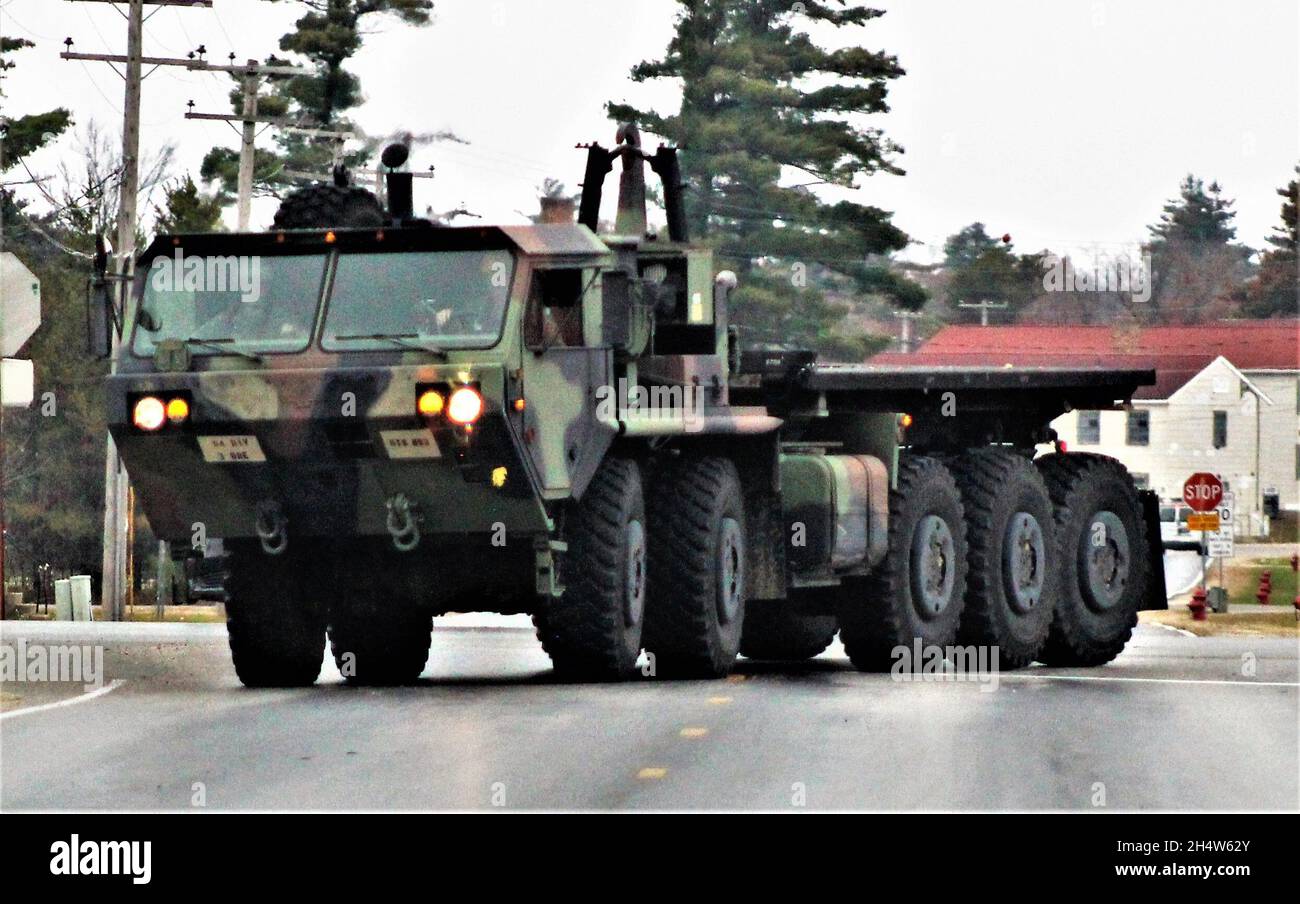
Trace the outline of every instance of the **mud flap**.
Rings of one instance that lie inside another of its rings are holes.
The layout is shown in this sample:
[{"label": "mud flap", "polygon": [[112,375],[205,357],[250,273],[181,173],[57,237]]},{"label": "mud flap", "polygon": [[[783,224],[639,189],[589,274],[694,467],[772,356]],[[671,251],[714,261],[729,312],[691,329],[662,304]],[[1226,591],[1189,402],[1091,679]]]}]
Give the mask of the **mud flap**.
[{"label": "mud flap", "polygon": [[1146,597],[1141,606],[1140,610],[1168,610],[1168,605],[1164,566],[1164,546],[1161,531],[1159,494],[1150,490],[1141,490],[1139,494],[1142,506],[1148,541],[1148,572],[1149,576]]}]

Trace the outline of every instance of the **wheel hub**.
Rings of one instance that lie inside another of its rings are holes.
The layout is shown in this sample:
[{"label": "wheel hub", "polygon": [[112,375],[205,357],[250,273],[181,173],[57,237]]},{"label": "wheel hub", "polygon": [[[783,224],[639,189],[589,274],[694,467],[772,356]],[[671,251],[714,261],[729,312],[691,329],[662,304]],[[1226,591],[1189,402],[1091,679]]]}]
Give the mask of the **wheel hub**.
[{"label": "wheel hub", "polygon": [[1003,543],[1003,574],[1007,600],[1014,611],[1024,614],[1032,610],[1041,600],[1046,575],[1046,548],[1041,525],[1033,514],[1017,511],[1009,521]]},{"label": "wheel hub", "polygon": [[740,524],[733,518],[724,518],[721,525],[719,541],[719,562],[718,573],[717,612],[719,621],[724,624],[729,623],[737,617],[743,597],[743,586],[742,581],[744,552]]},{"label": "wheel hub", "polygon": [[626,589],[624,601],[624,622],[627,627],[634,627],[640,623],[644,612],[646,561],[645,532],[641,521],[633,520],[628,523],[626,533],[627,558],[626,563]]},{"label": "wheel hub", "polygon": [[1109,609],[1120,601],[1126,590],[1131,567],[1131,550],[1124,523],[1114,512],[1102,510],[1096,513],[1080,540],[1080,585],[1089,607],[1098,611]]},{"label": "wheel hub", "polygon": [[947,522],[939,516],[929,515],[920,520],[914,533],[911,554],[913,594],[913,603],[919,615],[927,619],[934,618],[948,606],[951,600],[955,578],[956,561],[954,539]]}]

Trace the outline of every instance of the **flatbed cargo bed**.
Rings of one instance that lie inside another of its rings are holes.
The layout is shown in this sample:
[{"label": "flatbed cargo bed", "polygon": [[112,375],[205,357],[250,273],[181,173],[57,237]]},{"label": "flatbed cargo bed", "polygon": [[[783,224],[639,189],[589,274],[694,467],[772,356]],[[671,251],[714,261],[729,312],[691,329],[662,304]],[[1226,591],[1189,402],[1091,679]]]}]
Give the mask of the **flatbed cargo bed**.
[{"label": "flatbed cargo bed", "polygon": [[816,363],[807,352],[757,351],[743,354],[740,373],[730,386],[731,404],[766,405],[777,417],[832,416],[838,413],[885,411],[911,414],[915,425],[908,439],[923,445],[947,445],[943,433],[954,443],[971,441],[972,437],[1021,444],[1044,442],[1049,422],[1070,410],[1111,410],[1125,407],[1139,388],[1156,383],[1153,369],[1116,369],[1073,367],[924,366]]}]

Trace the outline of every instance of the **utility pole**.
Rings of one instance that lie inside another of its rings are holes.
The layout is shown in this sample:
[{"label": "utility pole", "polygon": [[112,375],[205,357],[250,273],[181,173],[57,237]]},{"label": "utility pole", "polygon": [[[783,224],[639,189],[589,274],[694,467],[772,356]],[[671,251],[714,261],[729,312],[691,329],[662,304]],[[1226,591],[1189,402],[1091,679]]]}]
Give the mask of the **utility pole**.
[{"label": "utility pole", "polygon": [[[215,120],[241,124],[240,134],[241,138],[240,161],[238,176],[238,200],[237,229],[241,232],[248,231],[251,217],[251,206],[255,168],[255,152],[256,126],[260,123],[288,127],[293,124],[286,120],[258,116],[258,94],[261,78],[267,75],[299,75],[303,71],[297,67],[261,65],[256,59],[248,59],[244,65],[234,65],[232,52],[230,65],[215,65],[207,64],[202,67],[205,71],[227,72],[243,78],[242,94],[243,100],[241,115],[196,113],[191,109],[184,115],[188,119]],[[352,135],[348,133],[330,132],[329,136]],[[193,108],[193,100],[188,105]]]},{"label": "utility pole", "polygon": [[[126,0],[127,46],[125,55],[73,53],[71,37],[65,41],[66,50],[59,55],[66,60],[98,61],[124,65],[126,70],[118,72],[125,81],[122,166],[115,252],[117,257],[115,278],[119,289],[117,303],[120,311],[125,312],[133,278],[139,174],[140,113],[144,63],[154,66],[177,65],[200,69],[192,59],[145,58],[143,54],[144,7],[211,7],[212,0]],[[128,504],[128,478],[110,435],[107,439],[105,474],[105,506],[103,568],[101,600],[106,618],[117,621],[123,619],[127,580]],[[120,337],[115,333],[111,338],[110,373],[116,372],[120,353]],[[72,0],[76,2],[114,2],[110,0]]]},{"label": "utility pole", "polygon": [[1009,306],[1007,302],[992,302],[986,299],[976,303],[959,302],[957,307],[969,309],[979,309],[981,313],[981,326],[989,326],[989,320],[988,313],[990,309],[1005,309]]},{"label": "utility pole", "polygon": [[904,353],[910,353],[912,349],[912,333],[911,326],[913,321],[918,319],[922,316],[920,312],[901,310],[892,311],[893,316],[901,320],[901,328],[899,340],[900,350]]}]

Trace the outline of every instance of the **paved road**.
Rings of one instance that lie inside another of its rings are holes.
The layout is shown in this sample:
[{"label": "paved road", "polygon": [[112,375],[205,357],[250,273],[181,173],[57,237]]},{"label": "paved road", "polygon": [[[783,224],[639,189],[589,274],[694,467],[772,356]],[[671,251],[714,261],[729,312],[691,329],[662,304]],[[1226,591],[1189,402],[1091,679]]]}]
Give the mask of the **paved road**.
[{"label": "paved road", "polygon": [[1092,809],[1102,796],[1107,809],[1297,809],[1300,805],[1300,694],[1296,642],[1287,639],[1193,638],[1155,626],[1142,626],[1126,654],[1108,668],[1076,671],[1039,668],[1003,676],[994,691],[969,683],[901,683],[852,671],[838,646],[810,664],[777,668],[743,661],[727,682],[675,682],[646,679],[622,685],[557,685],[532,634],[518,628],[439,627],[423,684],[401,689],[348,689],[330,664],[316,689],[265,692],[241,689],[228,663],[222,626],[69,625],[9,622],[3,625],[3,644],[104,643],[108,693],[84,700],[76,687],[6,683],[0,730],[0,808],[189,809],[200,795],[207,808],[602,808],[808,808]]}]

